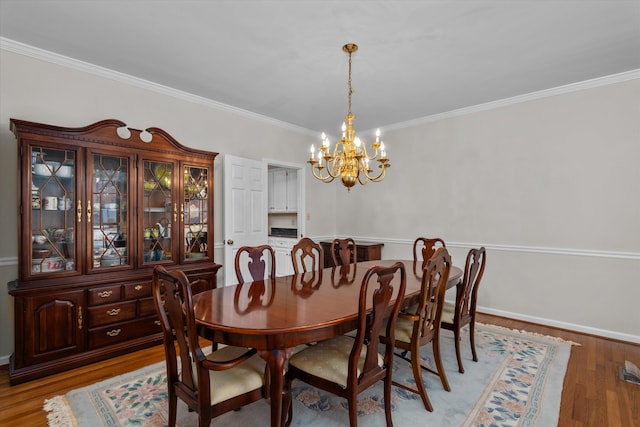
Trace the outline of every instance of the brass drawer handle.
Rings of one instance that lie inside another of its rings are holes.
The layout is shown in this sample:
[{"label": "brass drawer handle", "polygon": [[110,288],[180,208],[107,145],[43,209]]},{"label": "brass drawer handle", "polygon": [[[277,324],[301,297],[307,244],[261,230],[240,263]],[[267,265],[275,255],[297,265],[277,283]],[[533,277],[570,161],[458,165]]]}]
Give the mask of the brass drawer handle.
[{"label": "brass drawer handle", "polygon": [[106,332],[106,334],[110,337],[114,337],[119,335],[121,331],[121,329],[116,329]]},{"label": "brass drawer handle", "polygon": [[119,308],[115,309],[109,310],[106,312],[109,316],[117,316],[119,313],[121,309]]},{"label": "brass drawer handle", "polygon": [[137,285],[133,288],[137,291],[139,291],[143,289],[143,286],[139,284]]},{"label": "brass drawer handle", "polygon": [[107,291],[104,291],[99,293],[98,296],[101,298],[106,298],[112,295],[113,291],[111,290]]},{"label": "brass drawer handle", "polygon": [[82,329],[83,321],[82,307],[78,307],[78,329]]}]

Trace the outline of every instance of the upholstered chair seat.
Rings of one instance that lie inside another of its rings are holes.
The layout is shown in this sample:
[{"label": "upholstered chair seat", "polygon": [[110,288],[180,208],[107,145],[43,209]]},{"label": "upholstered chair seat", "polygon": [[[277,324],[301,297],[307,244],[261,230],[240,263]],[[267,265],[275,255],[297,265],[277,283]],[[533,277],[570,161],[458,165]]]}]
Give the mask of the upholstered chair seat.
[{"label": "upholstered chair seat", "polygon": [[453,323],[455,314],[455,306],[449,302],[445,302],[443,306],[441,318],[441,322],[444,322]]},{"label": "upholstered chair seat", "polygon": [[[265,362],[256,353],[252,357],[231,369],[219,371],[209,370],[211,406],[260,388],[264,387],[265,369]],[[251,350],[243,347],[225,346],[214,352],[207,354],[205,359],[215,362],[223,362],[237,358]],[[192,364],[194,374],[197,368],[194,362]],[[197,384],[197,376],[194,376],[194,380]]]},{"label": "upholstered chair seat", "polygon": [[[345,389],[347,385],[349,354],[353,348],[354,342],[353,338],[348,336],[342,336],[332,339],[320,342],[312,347],[298,353],[292,356],[289,361],[289,366],[294,366],[317,377],[319,377],[340,385]],[[358,363],[357,376],[361,373],[364,364],[367,348],[366,344],[361,351]],[[384,360],[383,356],[378,353],[378,366],[382,367]]]}]

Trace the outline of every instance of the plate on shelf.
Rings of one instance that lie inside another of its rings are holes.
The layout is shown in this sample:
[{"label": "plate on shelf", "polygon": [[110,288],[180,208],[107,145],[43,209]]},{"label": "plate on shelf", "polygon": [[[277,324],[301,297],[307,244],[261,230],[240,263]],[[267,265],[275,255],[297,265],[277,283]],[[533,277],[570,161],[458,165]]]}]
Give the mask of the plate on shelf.
[{"label": "plate on shelf", "polygon": [[157,183],[152,181],[146,181],[143,183],[143,187],[145,191],[151,191],[157,188]]},{"label": "plate on shelf", "polygon": [[190,252],[192,253],[187,253],[187,258],[202,258],[206,256],[206,254],[205,253],[197,252]]},{"label": "plate on shelf", "polygon": [[46,258],[39,260],[34,260],[32,264],[32,272],[53,272],[60,271],[64,269],[64,262],[63,258],[59,257],[53,257],[51,258]]},{"label": "plate on shelf", "polygon": [[170,166],[165,164],[159,164],[155,166],[154,171],[156,177],[161,186],[166,189],[170,188],[171,184],[171,173],[172,171]]}]

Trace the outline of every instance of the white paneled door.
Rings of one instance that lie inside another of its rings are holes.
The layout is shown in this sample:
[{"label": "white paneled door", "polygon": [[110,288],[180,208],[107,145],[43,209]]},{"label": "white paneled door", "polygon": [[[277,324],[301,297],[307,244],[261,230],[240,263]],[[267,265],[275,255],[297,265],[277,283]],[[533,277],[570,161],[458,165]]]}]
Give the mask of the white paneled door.
[{"label": "white paneled door", "polygon": [[234,267],[234,260],[237,249],[244,245],[255,246],[268,243],[267,208],[267,167],[265,162],[225,155],[223,164],[224,172],[224,266],[224,281],[226,286],[237,283]]}]

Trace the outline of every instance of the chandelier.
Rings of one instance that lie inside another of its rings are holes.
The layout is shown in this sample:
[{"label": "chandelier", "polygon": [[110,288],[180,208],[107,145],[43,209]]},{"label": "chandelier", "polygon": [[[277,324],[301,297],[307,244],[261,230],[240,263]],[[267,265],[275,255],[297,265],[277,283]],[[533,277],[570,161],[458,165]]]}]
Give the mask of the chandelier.
[{"label": "chandelier", "polygon": [[[351,112],[351,98],[353,91],[351,81],[351,74],[352,54],[358,50],[358,46],[352,42],[343,46],[342,50],[348,54],[348,113],[342,125],[342,137],[331,151],[329,138],[323,132],[321,145],[316,155],[315,146],[311,145],[309,162],[313,174],[317,179],[328,183],[339,177],[345,187],[349,190],[358,182],[363,185],[369,181],[378,182],[383,180],[390,164],[386,154],[384,143],[380,139],[380,130],[377,128],[375,141],[370,145],[374,151],[373,155],[369,156],[365,145],[356,134],[353,124],[355,117]],[[372,161],[377,161],[379,170],[375,175],[370,166]]]}]

